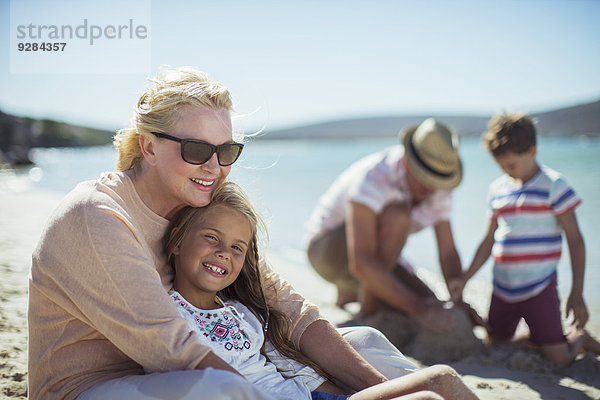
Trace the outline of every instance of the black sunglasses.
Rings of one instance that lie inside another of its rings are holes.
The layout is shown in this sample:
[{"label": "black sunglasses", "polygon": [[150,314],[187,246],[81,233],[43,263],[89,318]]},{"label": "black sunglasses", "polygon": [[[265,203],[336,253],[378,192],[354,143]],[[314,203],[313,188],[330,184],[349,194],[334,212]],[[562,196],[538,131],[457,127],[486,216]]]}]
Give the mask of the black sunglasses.
[{"label": "black sunglasses", "polygon": [[230,166],[237,160],[243,149],[244,145],[240,143],[230,143],[222,144],[217,146],[203,141],[190,139],[181,139],[164,133],[156,132],[150,132],[157,137],[167,139],[180,143],[180,150],[182,159],[186,162],[191,164],[198,165],[206,163],[216,151],[219,165],[224,166]]}]

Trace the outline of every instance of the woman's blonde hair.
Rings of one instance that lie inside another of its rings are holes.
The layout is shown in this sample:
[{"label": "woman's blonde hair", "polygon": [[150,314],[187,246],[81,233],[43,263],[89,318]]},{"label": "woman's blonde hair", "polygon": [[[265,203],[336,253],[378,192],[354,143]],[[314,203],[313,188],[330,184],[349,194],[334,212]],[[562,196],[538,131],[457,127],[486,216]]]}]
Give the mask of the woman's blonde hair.
[{"label": "woman's blonde hair", "polygon": [[[245,216],[250,224],[252,235],[247,251],[244,264],[237,279],[229,286],[218,292],[219,297],[226,299],[239,301],[254,313],[263,326],[266,338],[281,354],[311,367],[324,377],[330,378],[320,367],[305,356],[291,340],[291,333],[292,327],[290,318],[282,312],[270,306],[266,300],[263,284],[263,279],[259,265],[265,262],[260,256],[258,248],[258,231],[266,232],[265,226],[247,197],[239,186],[231,182],[224,182],[220,187],[216,189],[209,205],[199,208],[187,206],[178,211],[170,223],[163,241],[169,264],[175,269],[175,263],[176,259],[174,251],[181,243],[196,221],[201,218],[205,211],[215,206],[225,206],[229,207]],[[261,353],[267,357],[263,346]]]},{"label": "woman's blonde hair", "polygon": [[139,143],[139,135],[154,132],[168,132],[172,130],[183,108],[190,106],[207,107],[215,109],[222,108],[232,111],[232,100],[228,89],[224,86],[213,80],[205,73],[190,67],[170,68],[163,67],[159,71],[157,77],[149,80],[152,84],[140,97],[135,108],[134,115],[131,126],[118,131],[113,142],[118,151],[117,170],[124,171],[133,168],[141,161],[143,157]]}]

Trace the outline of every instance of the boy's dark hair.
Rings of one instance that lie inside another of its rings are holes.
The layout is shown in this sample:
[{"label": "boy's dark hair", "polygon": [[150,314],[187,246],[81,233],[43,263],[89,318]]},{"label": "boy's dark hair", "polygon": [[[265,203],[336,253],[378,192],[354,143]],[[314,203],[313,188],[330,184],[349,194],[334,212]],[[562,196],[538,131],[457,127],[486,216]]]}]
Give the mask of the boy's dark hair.
[{"label": "boy's dark hair", "polygon": [[510,152],[520,154],[524,153],[532,147],[536,145],[536,130],[534,124],[534,120],[529,116],[525,114],[511,113],[503,113],[492,117],[488,123],[488,129],[483,135],[484,147],[495,157]]}]

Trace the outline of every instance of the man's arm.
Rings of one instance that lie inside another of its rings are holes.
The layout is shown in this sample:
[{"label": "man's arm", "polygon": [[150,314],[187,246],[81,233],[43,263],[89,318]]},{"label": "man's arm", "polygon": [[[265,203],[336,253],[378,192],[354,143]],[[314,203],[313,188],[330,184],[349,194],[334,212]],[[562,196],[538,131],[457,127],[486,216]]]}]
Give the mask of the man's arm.
[{"label": "man's arm", "polygon": [[[346,227],[349,267],[351,273],[372,292],[377,294],[380,299],[397,309],[405,312],[410,315],[416,315],[419,310],[419,298],[407,287],[395,278],[391,270],[393,266],[389,260],[386,265],[380,250],[378,229],[377,214],[365,205],[351,202],[346,221]],[[396,251],[396,258],[400,254],[405,240],[398,238],[399,247]],[[398,220],[398,226],[411,222],[408,209],[406,221]],[[390,255],[387,259],[394,259]]]},{"label": "man's arm", "polygon": [[[403,247],[410,228],[410,209],[399,207],[394,211],[394,218],[391,230],[381,234],[378,225],[378,216],[367,206],[357,203],[351,203],[346,221],[349,267],[351,272],[368,290],[384,302],[397,309],[404,312],[428,328],[438,332],[444,332],[451,328],[453,321],[452,314],[445,310],[437,299],[422,299],[395,277],[392,270]],[[396,241],[395,246],[389,242],[381,246],[382,236],[387,240],[392,239]]]},{"label": "man's arm", "polygon": [[438,253],[439,261],[444,278],[447,283],[452,279],[460,276],[462,272],[461,261],[456,248],[451,228],[450,222],[446,220],[437,223],[434,227],[438,248]]}]

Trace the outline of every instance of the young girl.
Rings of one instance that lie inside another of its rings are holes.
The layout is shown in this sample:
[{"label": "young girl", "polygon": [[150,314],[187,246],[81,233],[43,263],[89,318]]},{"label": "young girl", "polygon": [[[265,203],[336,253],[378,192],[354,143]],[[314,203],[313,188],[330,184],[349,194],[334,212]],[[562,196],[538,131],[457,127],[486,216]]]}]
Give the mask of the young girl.
[{"label": "young girl", "polygon": [[[201,208],[185,207],[173,218],[165,238],[165,249],[169,261],[175,270],[174,284],[170,294],[182,316],[187,320],[190,329],[202,343],[212,348],[215,353],[261,390],[278,399],[389,399],[404,395],[408,398],[424,398],[439,399],[440,395],[424,390],[433,390],[447,398],[476,399],[451,368],[433,367],[365,389],[349,396],[328,379],[328,375],[294,346],[289,336],[290,326],[285,314],[267,306],[259,268],[260,257],[257,244],[258,227],[263,225],[248,199],[237,185],[227,182],[216,190],[209,205]],[[278,370],[273,361],[287,358],[308,366],[290,377],[285,370]]]}]

